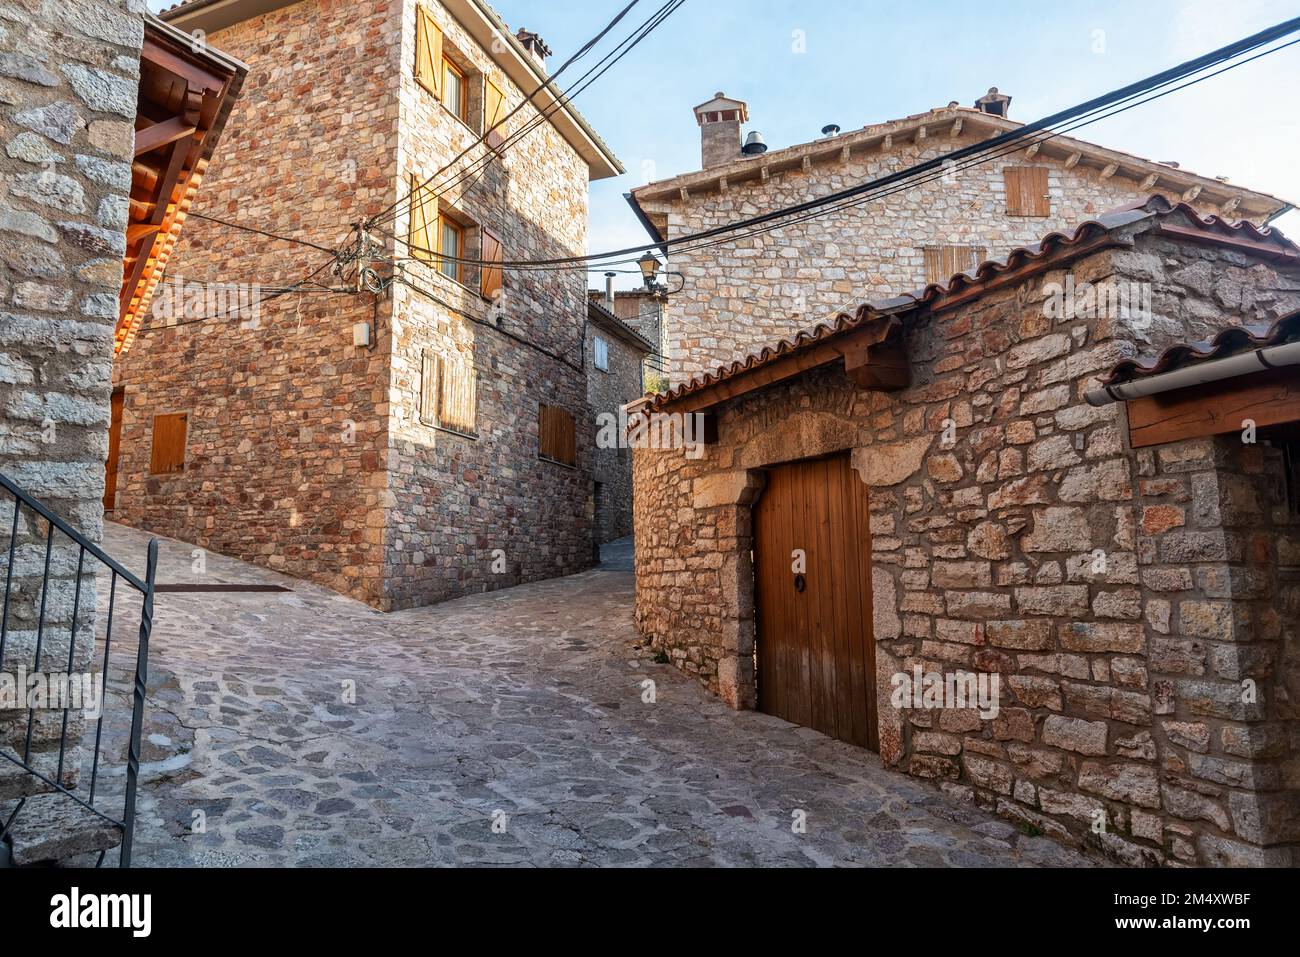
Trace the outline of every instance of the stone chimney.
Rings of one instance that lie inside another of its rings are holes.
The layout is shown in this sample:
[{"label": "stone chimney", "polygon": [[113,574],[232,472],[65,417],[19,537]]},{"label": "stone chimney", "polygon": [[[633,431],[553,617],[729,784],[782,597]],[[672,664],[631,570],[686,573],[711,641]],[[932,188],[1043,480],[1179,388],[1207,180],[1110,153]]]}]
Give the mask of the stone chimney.
[{"label": "stone chimney", "polygon": [[713,99],[696,107],[694,111],[701,130],[702,165],[705,169],[733,162],[741,158],[741,128],[749,119],[747,103],[729,98],[720,91]]},{"label": "stone chimney", "polygon": [[521,28],[516,34],[517,38],[541,68],[545,71],[547,58],[553,53],[538,34]]},{"label": "stone chimney", "polygon": [[985,113],[1005,118],[1009,117],[1009,108],[1012,97],[1000,94],[997,87],[989,88],[988,94],[975,101],[975,108]]}]

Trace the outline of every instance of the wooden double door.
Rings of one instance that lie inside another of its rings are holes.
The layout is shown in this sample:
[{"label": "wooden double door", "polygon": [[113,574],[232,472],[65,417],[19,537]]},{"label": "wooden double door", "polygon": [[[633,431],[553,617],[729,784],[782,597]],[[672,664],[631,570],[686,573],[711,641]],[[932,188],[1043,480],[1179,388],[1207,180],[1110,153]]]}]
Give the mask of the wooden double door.
[{"label": "wooden double door", "polygon": [[754,548],[757,625],[757,679],[760,711],[872,750],[878,750],[872,606],[868,492],[846,455],[778,466],[769,470],[765,491],[754,509]]}]

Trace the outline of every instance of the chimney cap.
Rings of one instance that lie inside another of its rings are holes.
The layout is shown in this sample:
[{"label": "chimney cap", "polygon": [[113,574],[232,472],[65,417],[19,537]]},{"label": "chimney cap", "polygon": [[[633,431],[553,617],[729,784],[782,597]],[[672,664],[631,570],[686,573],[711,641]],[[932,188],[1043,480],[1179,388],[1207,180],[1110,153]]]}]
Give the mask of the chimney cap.
[{"label": "chimney cap", "polygon": [[537,33],[521,28],[516,32],[516,38],[528,48],[530,52],[542,59],[549,57],[553,52],[541,37]]},{"label": "chimney cap", "polygon": [[749,121],[749,112],[747,102],[728,97],[723,92],[719,92],[711,99],[695,107],[694,112],[700,125],[712,121],[708,118],[710,114],[722,114],[735,112],[736,116],[724,117],[731,121],[739,120],[742,124]]},{"label": "chimney cap", "polygon": [[761,155],[767,152],[768,148],[761,133],[756,131],[749,133],[742,149],[742,153],[747,156],[754,156]]},{"label": "chimney cap", "polygon": [[990,87],[988,93],[975,102],[975,108],[988,114],[1006,118],[1009,114],[1009,106],[1013,97],[998,92],[998,87]]}]

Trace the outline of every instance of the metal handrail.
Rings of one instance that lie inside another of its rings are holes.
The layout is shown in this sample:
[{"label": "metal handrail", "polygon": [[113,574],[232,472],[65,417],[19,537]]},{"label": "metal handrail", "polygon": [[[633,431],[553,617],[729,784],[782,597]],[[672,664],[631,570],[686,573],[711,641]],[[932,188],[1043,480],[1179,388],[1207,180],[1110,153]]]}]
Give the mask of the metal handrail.
[{"label": "metal handrail", "polygon": [[[8,635],[15,555],[18,545],[21,510],[24,506],[46,521],[44,568],[40,586],[40,612],[38,617],[33,672],[39,672],[46,634],[46,611],[50,580],[50,566],[56,529],[78,548],[77,576],[69,632],[67,672],[70,677],[75,663],[83,580],[88,553],[111,573],[100,686],[100,712],[94,734],[94,756],[86,800],[63,784],[71,702],[64,702],[57,770],[53,780],[32,766],[32,746],[36,712],[29,707],[26,739],[21,756],[0,750],[0,757],[16,765],[57,793],[79,804],[122,832],[118,866],[129,867],[132,859],[135,813],[148,668],[149,643],[152,629],[159,546],[157,538],[149,542],[145,578],[139,578],[8,477],[0,473],[0,486],[13,497],[14,510],[5,576],[3,612],[0,616],[0,666],[3,666]],[[125,795],[121,820],[115,818],[95,807],[107,697],[113,621],[119,578],[143,596],[132,693],[132,715],[127,758]],[[21,797],[16,808],[0,825],[0,840],[7,834],[31,796]],[[92,626],[90,633],[92,658],[96,633]]]}]

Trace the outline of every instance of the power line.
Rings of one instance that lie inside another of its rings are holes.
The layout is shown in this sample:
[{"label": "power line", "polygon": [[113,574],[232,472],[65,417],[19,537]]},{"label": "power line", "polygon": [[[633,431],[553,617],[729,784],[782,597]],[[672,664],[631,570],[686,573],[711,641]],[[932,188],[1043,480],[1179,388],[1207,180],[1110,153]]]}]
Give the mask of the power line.
[{"label": "power line", "polygon": [[[556,113],[563,109],[637,46],[665,20],[684,4],[685,0],[669,0],[571,86],[517,130],[447,182],[438,186],[434,194],[425,196],[418,201],[419,208],[423,209],[473,176],[480,178],[491,162],[546,122]],[[391,221],[414,208],[417,195],[429,189],[432,183],[448,170],[476,144],[472,145],[383,213],[368,221],[367,228],[376,228],[381,224]],[[526,101],[510,113],[511,117],[526,105]],[[505,124],[504,118],[493,129]]]},{"label": "power line", "polygon": [[[842,203],[925,174],[944,175],[954,163],[996,150],[1057,126],[1100,112],[1209,69],[1300,30],[1300,18],[1296,18],[1142,80],[1016,129],[838,192],[735,222],[662,242],[645,244],[599,254],[538,260],[494,262],[447,256],[414,246],[399,237],[393,237],[412,249],[449,262],[523,270],[594,264],[659,248],[706,248],[695,245],[704,241]],[[1292,45],[1287,43],[1212,74],[1216,75]],[[1018,144],[1012,151],[1024,148]]]},{"label": "power line", "polygon": [[257,228],[199,213],[191,210],[185,215],[211,222],[224,226],[282,241],[296,244],[311,248],[334,255],[337,250],[308,241],[278,234]]},{"label": "power line", "polygon": [[[561,75],[575,62],[583,57],[614,29],[640,1],[632,0],[594,37],[586,43],[517,106],[439,170],[431,177],[417,188],[422,189],[456,163],[476,147],[487,141],[489,135],[532,102],[539,93],[552,87],[555,79]],[[400,206],[403,200],[398,200],[369,220],[366,226],[372,226],[383,219]]]}]

